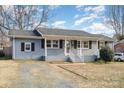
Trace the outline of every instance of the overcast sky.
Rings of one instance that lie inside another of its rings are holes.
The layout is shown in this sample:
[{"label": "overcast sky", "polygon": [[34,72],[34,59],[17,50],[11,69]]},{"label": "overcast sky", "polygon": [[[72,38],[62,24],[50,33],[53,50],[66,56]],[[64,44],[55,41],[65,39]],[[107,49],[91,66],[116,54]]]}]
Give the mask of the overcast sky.
[{"label": "overcast sky", "polygon": [[64,5],[62,6],[51,6],[51,7],[54,11],[53,10],[53,15],[50,20],[49,22],[49,26],[53,27],[54,28],[58,28],[71,29],[84,30],[91,33],[98,34],[102,34],[110,36],[112,36],[114,32],[112,29],[108,28],[107,23],[105,23],[106,18],[105,15],[105,11],[107,11],[107,6],[79,6],[81,5],[75,6]]}]

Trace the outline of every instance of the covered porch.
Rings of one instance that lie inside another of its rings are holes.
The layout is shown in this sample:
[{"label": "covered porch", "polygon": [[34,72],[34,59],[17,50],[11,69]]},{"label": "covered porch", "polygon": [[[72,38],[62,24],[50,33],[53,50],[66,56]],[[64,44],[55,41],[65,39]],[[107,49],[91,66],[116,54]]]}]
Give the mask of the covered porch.
[{"label": "covered porch", "polygon": [[45,39],[45,56],[46,58],[50,58],[51,60],[55,58],[56,60],[57,56],[60,60],[61,58],[65,60],[65,59],[69,57],[72,60],[76,62],[83,62],[86,57],[85,56],[89,57],[90,56],[97,56],[98,58],[99,54],[99,43],[97,39],[98,38],[90,37],[82,37],[70,36],[72,37],[66,36],[47,36],[43,39]]}]

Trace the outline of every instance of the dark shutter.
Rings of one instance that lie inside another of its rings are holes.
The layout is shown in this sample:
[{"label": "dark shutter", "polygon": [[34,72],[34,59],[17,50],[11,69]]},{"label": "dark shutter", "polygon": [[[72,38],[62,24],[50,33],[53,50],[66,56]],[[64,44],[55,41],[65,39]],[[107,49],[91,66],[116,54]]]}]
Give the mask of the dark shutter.
[{"label": "dark shutter", "polygon": [[100,41],[98,41],[98,49],[100,49]]},{"label": "dark shutter", "polygon": [[59,44],[60,48],[63,48],[63,40],[60,40],[59,42],[60,46]]},{"label": "dark shutter", "polygon": [[22,51],[26,50],[24,49],[25,43],[23,41],[21,44],[21,51]]},{"label": "dark shutter", "polygon": [[92,49],[92,41],[89,41],[89,49]]},{"label": "dark shutter", "polygon": [[74,40],[74,49],[77,49],[77,40]]},{"label": "dark shutter", "polygon": [[105,45],[106,47],[108,42],[106,41],[105,41]]},{"label": "dark shutter", "polygon": [[41,48],[45,48],[45,40],[43,39],[41,39]]},{"label": "dark shutter", "polygon": [[31,51],[35,51],[35,43],[31,43]]}]

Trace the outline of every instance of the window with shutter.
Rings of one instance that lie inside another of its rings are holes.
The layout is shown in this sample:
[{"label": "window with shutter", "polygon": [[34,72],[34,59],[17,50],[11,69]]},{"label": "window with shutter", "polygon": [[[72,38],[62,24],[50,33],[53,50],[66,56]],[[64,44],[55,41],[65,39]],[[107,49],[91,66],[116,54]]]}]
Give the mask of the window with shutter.
[{"label": "window with shutter", "polygon": [[25,51],[25,47],[24,49],[25,46],[25,43],[23,41],[21,44],[21,51]]}]

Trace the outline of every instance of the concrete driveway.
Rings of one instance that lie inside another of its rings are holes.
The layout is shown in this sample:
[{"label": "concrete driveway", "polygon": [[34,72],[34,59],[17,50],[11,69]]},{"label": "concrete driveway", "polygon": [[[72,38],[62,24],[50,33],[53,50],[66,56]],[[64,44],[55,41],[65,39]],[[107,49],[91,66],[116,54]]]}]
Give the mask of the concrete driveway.
[{"label": "concrete driveway", "polygon": [[11,87],[13,88],[17,87],[22,88],[53,88],[67,88],[80,87],[71,79],[70,78],[72,77],[68,72],[64,71],[62,71],[62,69],[57,68],[48,63],[36,61],[15,61],[9,60],[11,61],[0,61],[0,87]]}]

